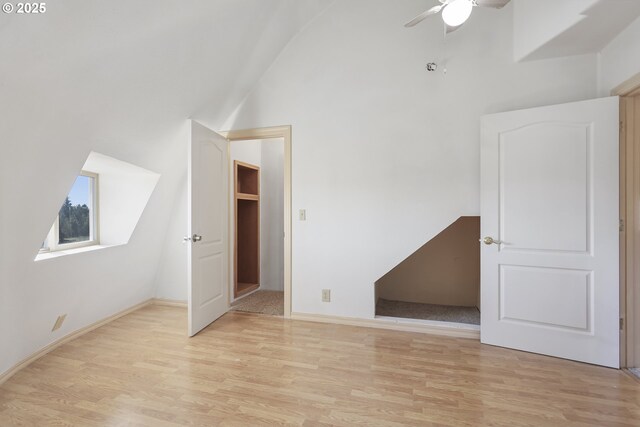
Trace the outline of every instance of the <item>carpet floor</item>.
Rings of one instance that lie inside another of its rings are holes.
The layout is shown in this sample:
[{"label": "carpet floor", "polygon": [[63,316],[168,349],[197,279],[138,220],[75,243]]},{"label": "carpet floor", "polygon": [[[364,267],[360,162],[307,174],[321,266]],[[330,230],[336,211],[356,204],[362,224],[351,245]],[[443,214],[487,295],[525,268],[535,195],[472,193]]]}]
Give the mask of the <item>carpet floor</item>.
[{"label": "carpet floor", "polygon": [[479,325],[480,323],[480,311],[475,307],[471,307],[451,306],[421,303],[405,302],[388,300],[380,298],[376,306],[376,315],[394,317],[417,319],[443,321]]},{"label": "carpet floor", "polygon": [[283,316],[284,312],[284,292],[280,291],[273,291],[259,290],[237,301],[232,304],[231,310],[244,312],[257,313],[272,315]]}]

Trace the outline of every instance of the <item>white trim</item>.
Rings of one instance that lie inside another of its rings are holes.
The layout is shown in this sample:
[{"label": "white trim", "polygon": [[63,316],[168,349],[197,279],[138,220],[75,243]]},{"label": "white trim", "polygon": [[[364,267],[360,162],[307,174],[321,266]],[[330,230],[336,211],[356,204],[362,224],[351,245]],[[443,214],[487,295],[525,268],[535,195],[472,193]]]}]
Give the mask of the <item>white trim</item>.
[{"label": "white trim", "polygon": [[478,340],[480,339],[480,328],[474,325],[469,325],[446,322],[417,321],[413,319],[390,318],[378,317],[372,319],[354,318],[315,314],[291,313],[291,319],[296,320],[344,325],[392,330],[410,332],[431,334],[435,335]]},{"label": "white trim", "polygon": [[388,316],[376,315],[375,319],[385,320],[397,323],[401,323],[433,326],[440,327],[447,327],[457,329],[475,331],[480,331],[480,325],[470,324],[455,322],[433,320],[421,319],[407,318]]},{"label": "white trim", "polygon": [[633,118],[627,110],[632,99],[640,95],[640,72],[612,90],[611,95],[620,97],[620,124],[620,218],[623,223],[624,227],[620,235],[620,317],[622,324],[620,330],[620,367],[633,367],[640,356],[635,354],[637,330],[640,326],[640,305],[634,297],[640,293],[640,282],[635,269],[638,249],[634,234],[637,228],[636,207],[637,190],[634,186],[637,181],[635,174],[638,158],[636,151],[638,145],[634,143],[634,134],[637,130]]},{"label": "white trim", "polygon": [[[230,141],[280,138],[284,138],[284,242],[284,318],[290,318],[292,314],[292,201],[292,129],[290,125],[239,130],[224,131],[218,132]],[[231,304],[231,296],[233,288],[233,284],[232,275],[230,275],[229,286],[230,291],[228,301],[229,307]],[[228,211],[228,225],[230,230],[233,225],[230,208]],[[230,154],[228,154],[228,159],[230,162]],[[231,245],[229,241],[229,251]]]},{"label": "white trim", "polygon": [[612,96],[634,96],[640,94],[640,77],[640,73],[638,73],[633,76],[610,91]]},{"label": "white trim", "polygon": [[145,301],[118,312],[114,314],[68,334],[58,339],[27,357],[4,372],[0,374],[0,385],[2,384],[15,374],[40,358],[62,345],[117,319],[131,313],[152,303],[154,299],[149,299]]},{"label": "white trim", "polygon": [[88,171],[82,170],[78,176],[82,176],[90,178],[89,193],[89,197],[91,205],[90,210],[89,240],[73,243],[59,244],[59,212],[47,236],[48,246],[39,250],[39,254],[35,260],[40,260],[40,255],[64,251],[68,254],[70,250],[92,246],[100,245],[99,230],[99,175]]},{"label": "white trim", "polygon": [[182,300],[178,300],[159,298],[154,298],[151,300],[151,304],[159,306],[164,306],[175,307],[184,308],[186,309],[188,305],[187,301]]}]

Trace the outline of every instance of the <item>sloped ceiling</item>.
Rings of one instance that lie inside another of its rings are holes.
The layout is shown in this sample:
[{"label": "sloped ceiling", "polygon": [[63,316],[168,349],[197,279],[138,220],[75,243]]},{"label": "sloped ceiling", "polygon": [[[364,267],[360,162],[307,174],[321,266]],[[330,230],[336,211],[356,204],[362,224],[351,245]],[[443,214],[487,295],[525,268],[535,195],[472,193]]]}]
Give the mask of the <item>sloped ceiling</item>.
[{"label": "sloped ceiling", "polygon": [[[26,109],[30,100],[38,100],[39,105],[64,95],[66,108],[56,110],[60,115],[73,108],[72,101],[78,101],[85,116],[93,112],[108,113],[117,111],[114,116],[154,121],[174,115],[196,114],[206,105],[216,105],[217,116],[226,117],[224,109],[237,104],[295,33],[328,4],[328,0],[260,0],[164,1],[160,0],[110,1],[67,0],[50,4],[45,14],[32,16],[3,14],[0,18],[0,50],[4,56],[1,70],[3,93],[20,95]],[[4,102],[3,109],[10,107]]]},{"label": "sloped ceiling", "polygon": [[532,60],[600,52],[610,41],[640,15],[640,0],[514,0],[514,56],[516,60]]},{"label": "sloped ceiling", "polygon": [[[188,118],[196,118],[216,129],[255,84],[293,36],[328,5],[330,0],[126,0],[108,1],[66,0],[47,3],[47,12],[40,15],[0,14],[0,235],[0,344],[0,372],[60,336],[51,333],[51,319],[62,313],[69,313],[60,334],[65,334],[152,296],[153,281],[167,224],[187,157],[183,129]],[[162,177],[128,246],[43,262],[33,263],[33,258],[77,172],[91,150],[158,172]]]}]

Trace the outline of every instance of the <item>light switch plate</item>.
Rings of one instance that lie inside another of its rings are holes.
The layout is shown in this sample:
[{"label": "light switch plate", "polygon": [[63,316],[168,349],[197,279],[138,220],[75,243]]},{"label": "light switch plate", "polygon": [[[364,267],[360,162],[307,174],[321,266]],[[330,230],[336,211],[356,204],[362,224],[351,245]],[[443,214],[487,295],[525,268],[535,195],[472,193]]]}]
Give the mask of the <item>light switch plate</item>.
[{"label": "light switch plate", "polygon": [[299,212],[299,220],[302,221],[306,221],[306,210],[304,209],[300,209]]},{"label": "light switch plate", "polygon": [[322,292],[322,302],[330,302],[331,300],[331,290],[329,289],[323,289]]}]

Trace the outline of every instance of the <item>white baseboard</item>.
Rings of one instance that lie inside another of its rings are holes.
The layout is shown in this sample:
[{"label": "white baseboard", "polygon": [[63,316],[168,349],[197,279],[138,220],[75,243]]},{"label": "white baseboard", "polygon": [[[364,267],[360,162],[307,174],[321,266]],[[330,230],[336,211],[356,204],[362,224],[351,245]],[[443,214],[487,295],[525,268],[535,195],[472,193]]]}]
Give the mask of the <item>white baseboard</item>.
[{"label": "white baseboard", "polygon": [[445,322],[442,325],[434,324],[438,322],[425,323],[414,321],[409,319],[391,318],[380,318],[368,319],[344,317],[314,314],[292,313],[291,319],[296,320],[357,326],[400,331],[423,333],[450,337],[480,340],[480,331],[478,327],[471,325],[468,327],[465,325]]},{"label": "white baseboard", "polygon": [[70,333],[53,342],[24,359],[6,371],[0,374],[0,385],[6,381],[19,371],[38,359],[52,351],[58,347],[87,333],[135,311],[154,302],[153,298],[135,305],[94,323]]},{"label": "white baseboard", "polygon": [[153,305],[166,306],[177,307],[186,308],[187,306],[187,301],[158,298],[154,298],[150,301]]},{"label": "white baseboard", "polygon": [[[367,319],[332,316],[315,314],[291,313],[291,319],[296,320],[357,326],[411,332],[425,333],[458,338],[480,339],[480,329],[472,327],[468,328],[462,325],[450,324],[439,325],[422,323],[396,318],[383,318]],[[62,345],[87,333],[150,304],[185,308],[188,304],[184,301],[153,298],[128,308],[108,317],[70,333],[55,341],[24,359],[0,375],[0,385],[19,371],[38,359]]]}]

